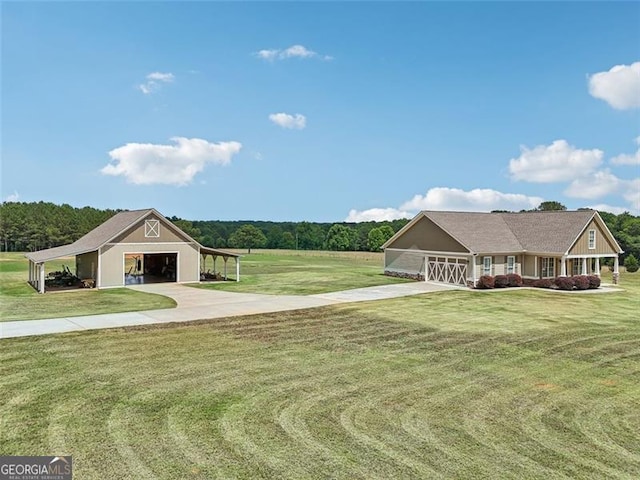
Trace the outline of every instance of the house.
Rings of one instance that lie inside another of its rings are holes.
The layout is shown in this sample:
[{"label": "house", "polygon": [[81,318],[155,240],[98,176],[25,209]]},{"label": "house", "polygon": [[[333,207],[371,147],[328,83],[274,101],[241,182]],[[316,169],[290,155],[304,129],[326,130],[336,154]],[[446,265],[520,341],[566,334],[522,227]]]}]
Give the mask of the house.
[{"label": "house", "polygon": [[119,212],[99,226],[71,244],[24,254],[29,259],[29,283],[40,293],[45,293],[45,262],[64,257],[75,257],[75,275],[83,280],[84,284],[102,288],[121,287],[127,284],[164,281],[181,283],[201,281],[201,272],[206,272],[207,258],[212,257],[209,264],[216,272],[216,260],[221,257],[224,278],[227,279],[227,260],[235,259],[236,281],[240,278],[240,255],[226,251],[204,247],[154,209]]},{"label": "house", "polygon": [[551,211],[508,213],[486,213],[427,211],[421,212],[384,244],[384,268],[386,274],[451,284],[475,286],[480,276],[516,273],[527,279],[552,278],[559,276],[584,275],[590,274],[599,275],[601,260],[609,258],[614,260],[614,282],[618,279],[619,256],[622,250],[598,213],[592,210],[574,211]]}]

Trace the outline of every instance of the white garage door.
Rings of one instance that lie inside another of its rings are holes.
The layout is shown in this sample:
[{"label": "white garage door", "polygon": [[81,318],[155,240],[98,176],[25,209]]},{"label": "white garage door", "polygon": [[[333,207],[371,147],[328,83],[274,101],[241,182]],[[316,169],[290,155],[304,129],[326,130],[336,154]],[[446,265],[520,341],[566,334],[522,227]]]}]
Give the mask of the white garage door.
[{"label": "white garage door", "polygon": [[428,281],[460,285],[466,286],[467,266],[467,259],[443,257],[428,257],[426,263],[426,274],[425,279]]}]

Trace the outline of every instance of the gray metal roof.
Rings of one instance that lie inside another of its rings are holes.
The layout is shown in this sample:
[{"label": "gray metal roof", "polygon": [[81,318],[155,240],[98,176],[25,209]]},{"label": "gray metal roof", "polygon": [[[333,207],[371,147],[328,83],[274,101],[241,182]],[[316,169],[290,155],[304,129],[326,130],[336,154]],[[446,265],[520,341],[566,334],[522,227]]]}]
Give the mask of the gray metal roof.
[{"label": "gray metal roof", "polygon": [[488,253],[531,252],[563,254],[569,250],[597,212],[592,210],[579,210],[577,211],[549,211],[510,213],[453,212],[441,211],[423,211],[386,243],[383,248],[391,244],[418,220],[424,216],[430,219],[473,253]]}]

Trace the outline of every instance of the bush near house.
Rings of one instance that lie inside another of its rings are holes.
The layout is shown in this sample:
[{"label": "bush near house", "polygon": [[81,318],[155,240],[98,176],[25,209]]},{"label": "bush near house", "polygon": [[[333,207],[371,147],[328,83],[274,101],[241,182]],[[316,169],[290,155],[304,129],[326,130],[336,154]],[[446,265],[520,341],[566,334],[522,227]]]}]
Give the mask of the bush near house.
[{"label": "bush near house", "polygon": [[579,275],[571,277],[575,288],[577,290],[586,290],[588,289],[590,285],[590,281],[588,276],[584,275]]},{"label": "bush near house", "polygon": [[596,289],[600,287],[601,283],[601,279],[599,276],[595,275],[590,275],[588,276],[589,284],[589,288],[592,289]]},{"label": "bush near house", "polygon": [[638,271],[639,267],[638,261],[633,254],[629,254],[631,255],[627,256],[624,262],[624,265],[627,272],[633,273]]},{"label": "bush near house", "polygon": [[534,281],[532,286],[534,287],[541,288],[547,288],[547,289],[551,288],[554,284],[553,280],[546,278],[542,278],[544,279],[539,279]]},{"label": "bush near house", "polygon": [[523,284],[523,280],[521,276],[517,274],[509,274],[507,275],[508,281],[508,286],[511,287],[521,287]]},{"label": "bush near house", "polygon": [[566,290],[568,291],[573,290],[574,286],[574,282],[573,277],[564,277],[560,276],[562,277],[556,277],[553,282],[558,289],[562,290]]},{"label": "bush near house", "polygon": [[488,275],[484,275],[479,278],[477,285],[477,288],[482,289],[493,289],[495,286],[495,282],[494,277]]},{"label": "bush near house", "polygon": [[505,275],[496,275],[494,278],[494,284],[495,288],[505,288],[509,286],[509,281],[507,276]]}]

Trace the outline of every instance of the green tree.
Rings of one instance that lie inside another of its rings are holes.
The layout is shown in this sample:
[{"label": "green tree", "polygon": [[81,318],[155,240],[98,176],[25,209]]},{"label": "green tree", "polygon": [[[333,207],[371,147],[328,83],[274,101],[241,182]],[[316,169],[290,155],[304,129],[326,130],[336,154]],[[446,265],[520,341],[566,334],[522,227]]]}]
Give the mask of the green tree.
[{"label": "green tree", "polygon": [[237,230],[230,236],[228,241],[229,245],[238,248],[247,248],[249,255],[251,252],[251,248],[258,248],[262,247],[266,244],[267,240],[262,231],[253,225],[249,224],[245,224]]},{"label": "green tree", "polygon": [[388,225],[383,225],[383,226],[371,229],[368,236],[368,247],[370,251],[379,251],[384,243],[394,235],[393,229]]},{"label": "green tree", "polygon": [[317,250],[322,249],[324,237],[322,228],[317,224],[304,221],[298,224],[296,229],[297,237],[297,248],[304,250]]},{"label": "green tree", "polygon": [[334,224],[329,229],[327,237],[327,247],[329,250],[344,251],[351,249],[352,239],[352,234],[351,229],[341,224]]},{"label": "green tree", "polygon": [[285,231],[282,235],[281,242],[279,246],[279,248],[286,249],[295,249],[296,244],[295,243],[295,239],[294,235],[290,232],[289,231]]},{"label": "green tree", "polygon": [[627,271],[628,272],[632,273],[637,272],[639,268],[638,261],[634,255],[630,254],[625,258],[624,265]]},{"label": "green tree", "polygon": [[567,207],[559,202],[555,201],[543,201],[537,208],[537,210],[542,211],[562,211],[567,210]]}]

